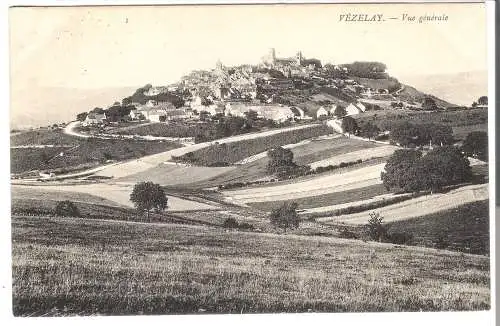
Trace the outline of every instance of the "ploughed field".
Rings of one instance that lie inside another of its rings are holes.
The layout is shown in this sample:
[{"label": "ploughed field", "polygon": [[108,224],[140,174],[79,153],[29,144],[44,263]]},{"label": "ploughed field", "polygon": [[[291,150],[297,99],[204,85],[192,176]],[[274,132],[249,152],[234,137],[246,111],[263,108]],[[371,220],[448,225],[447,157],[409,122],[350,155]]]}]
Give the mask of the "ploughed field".
[{"label": "ploughed field", "polygon": [[63,315],[205,313],[300,312],[326,312],[480,310],[490,309],[490,289],[489,258],[432,249],[399,246],[342,239],[238,232],[203,226],[185,226],[170,224],[154,224],[63,218],[16,217],[12,219],[13,297],[13,308],[15,316]]}]

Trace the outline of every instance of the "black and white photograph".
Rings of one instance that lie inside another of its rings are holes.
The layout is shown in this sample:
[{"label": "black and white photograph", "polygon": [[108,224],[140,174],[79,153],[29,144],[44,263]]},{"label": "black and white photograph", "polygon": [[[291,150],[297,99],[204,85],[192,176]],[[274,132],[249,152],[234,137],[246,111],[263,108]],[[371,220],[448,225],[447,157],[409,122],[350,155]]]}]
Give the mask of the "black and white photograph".
[{"label": "black and white photograph", "polygon": [[488,76],[489,72],[486,3],[322,4],[199,4],[132,6],[9,7],[9,55],[10,211],[12,314],[16,317],[47,317],[234,314],[418,312],[482,312],[492,310],[492,269],[489,132]]}]

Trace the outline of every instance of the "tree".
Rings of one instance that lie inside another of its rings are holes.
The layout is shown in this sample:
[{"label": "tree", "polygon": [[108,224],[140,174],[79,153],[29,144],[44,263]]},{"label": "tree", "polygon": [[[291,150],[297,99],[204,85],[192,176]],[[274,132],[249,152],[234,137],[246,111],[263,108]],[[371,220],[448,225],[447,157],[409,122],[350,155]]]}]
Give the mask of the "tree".
[{"label": "tree", "polygon": [[360,134],[363,137],[370,139],[375,137],[379,134],[380,130],[379,129],[376,125],[371,122],[367,122],[365,123],[364,123],[360,129],[361,129]]},{"label": "tree", "polygon": [[436,104],[434,99],[430,97],[425,97],[422,103],[422,109],[428,111],[433,111],[439,109],[437,105]]},{"label": "tree", "polygon": [[293,153],[290,149],[286,149],[282,147],[277,147],[272,149],[268,150],[267,155],[269,159],[268,163],[267,168],[268,173],[273,174],[285,175],[285,174],[289,173],[292,169],[296,168],[296,165],[293,161]]},{"label": "tree", "polygon": [[104,114],[105,112],[105,110],[99,107],[95,107],[91,112],[97,114]]},{"label": "tree", "polygon": [[153,210],[156,212],[160,212],[166,209],[168,200],[166,196],[164,191],[159,184],[148,181],[149,182],[142,182],[138,183],[134,186],[133,191],[130,196],[130,200],[132,201],[139,212],[146,212],[148,221],[150,211]]},{"label": "tree", "polygon": [[413,150],[399,150],[395,151],[388,160],[383,172],[381,174],[381,178],[386,189],[391,190],[410,192],[415,192],[428,190],[433,191],[438,191],[447,186],[465,182],[469,182],[472,178],[472,174],[470,164],[467,158],[456,148],[452,146],[441,146],[429,151],[426,155],[422,155],[422,152]]},{"label": "tree", "polygon": [[409,149],[399,149],[394,152],[389,158],[384,168],[384,170],[381,174],[381,179],[383,183],[387,190],[396,189],[403,189],[408,181],[407,177],[407,173],[411,167],[412,168],[416,161],[422,157],[422,153],[423,152]]},{"label": "tree", "polygon": [[270,221],[273,226],[283,228],[286,233],[287,228],[293,229],[298,228],[300,221],[299,217],[296,211],[298,206],[298,204],[294,202],[284,202],[279,208],[273,209],[270,215]]},{"label": "tree", "polygon": [[387,239],[387,231],[382,221],[383,221],[383,217],[377,212],[373,212],[369,213],[370,217],[367,224],[368,234],[371,240],[381,242]]},{"label": "tree", "polygon": [[486,96],[482,96],[477,100],[477,104],[482,105],[488,105],[488,97]]},{"label": "tree", "polygon": [[346,108],[344,107],[345,106],[339,105],[335,108],[334,113],[334,115],[338,118],[342,118],[346,116],[347,114]]},{"label": "tree", "polygon": [[464,182],[469,182],[472,178],[472,172],[469,160],[462,154],[460,150],[452,146],[442,146],[429,151],[427,154],[417,161],[417,168],[420,168],[421,173],[414,178],[420,178],[420,189],[416,190],[424,190],[439,191],[442,187],[450,185],[457,184]]},{"label": "tree", "polygon": [[354,134],[358,131],[358,127],[357,123],[355,119],[349,116],[347,116],[342,119],[342,129],[350,135],[350,134]]},{"label": "tree", "polygon": [[488,160],[488,136],[486,132],[480,131],[475,131],[468,134],[462,146],[462,150],[465,154],[469,156],[476,157],[479,159],[486,161]]},{"label": "tree", "polygon": [[58,203],[55,208],[55,215],[58,216],[80,217],[80,213],[78,209],[74,203],[68,200],[63,201],[59,202]]},{"label": "tree", "polygon": [[88,114],[87,112],[84,112],[77,114],[77,120],[80,121],[84,121],[86,118]]}]

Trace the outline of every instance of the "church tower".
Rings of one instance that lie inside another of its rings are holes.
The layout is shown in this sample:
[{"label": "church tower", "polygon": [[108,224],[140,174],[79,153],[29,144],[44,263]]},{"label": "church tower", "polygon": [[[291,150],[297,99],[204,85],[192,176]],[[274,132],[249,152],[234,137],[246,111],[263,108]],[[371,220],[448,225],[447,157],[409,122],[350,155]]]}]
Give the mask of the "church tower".
[{"label": "church tower", "polygon": [[269,60],[270,64],[275,65],[276,61],[275,49],[274,48],[270,48],[269,53]]},{"label": "church tower", "polygon": [[296,64],[300,66],[301,64],[302,66],[303,59],[302,52],[300,51],[298,51],[296,55]]}]

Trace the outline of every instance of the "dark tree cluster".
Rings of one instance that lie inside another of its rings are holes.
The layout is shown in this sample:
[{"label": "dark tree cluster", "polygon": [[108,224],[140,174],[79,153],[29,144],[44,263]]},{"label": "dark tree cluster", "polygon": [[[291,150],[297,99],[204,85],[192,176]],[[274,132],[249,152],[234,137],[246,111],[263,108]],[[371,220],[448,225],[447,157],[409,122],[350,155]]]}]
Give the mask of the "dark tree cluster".
[{"label": "dark tree cluster", "polygon": [[391,140],[403,146],[419,146],[429,144],[429,141],[436,145],[448,145],[453,143],[453,131],[451,126],[431,123],[414,123],[406,121],[392,123],[390,127],[390,136]]},{"label": "dark tree cluster", "polygon": [[486,161],[488,160],[488,136],[486,132],[480,131],[476,131],[468,134],[462,146],[462,150],[466,155]]},{"label": "dark tree cluster", "polygon": [[362,78],[379,79],[383,79],[388,78],[388,74],[385,72],[387,68],[385,64],[378,62],[371,62],[364,61],[360,62],[356,62],[349,64],[343,64],[342,67],[348,68],[348,73],[353,76]]},{"label": "dark tree cluster", "polygon": [[422,151],[407,149],[396,150],[388,160],[384,170],[381,174],[381,178],[384,185],[388,190],[411,192],[426,191],[438,191],[447,186],[471,181],[472,177],[472,173],[469,161],[461,152],[460,150],[452,146],[445,146],[436,148],[423,155]]},{"label": "dark tree cluster", "polygon": [[171,92],[161,93],[157,95],[151,96],[147,96],[143,93],[147,91],[152,87],[149,83],[143,87],[139,88],[135,91],[133,95],[127,97],[122,100],[122,105],[126,106],[132,103],[136,103],[145,104],[149,100],[155,100],[161,102],[168,102],[172,103],[176,108],[180,107],[184,105],[184,101],[182,97],[177,94]]}]

